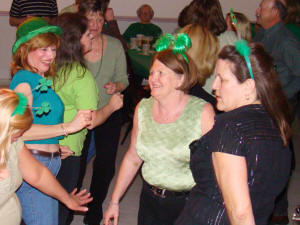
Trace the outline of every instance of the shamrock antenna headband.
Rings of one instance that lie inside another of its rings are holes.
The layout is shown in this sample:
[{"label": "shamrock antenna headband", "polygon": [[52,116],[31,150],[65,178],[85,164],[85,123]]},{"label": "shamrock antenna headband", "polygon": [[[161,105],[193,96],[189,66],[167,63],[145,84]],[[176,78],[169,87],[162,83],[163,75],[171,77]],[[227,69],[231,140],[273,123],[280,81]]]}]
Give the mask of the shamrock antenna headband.
[{"label": "shamrock antenna headband", "polygon": [[168,34],[163,35],[161,38],[156,41],[155,47],[157,52],[159,52],[168,49],[172,49],[174,54],[181,54],[187,63],[189,63],[188,59],[185,53],[192,45],[191,41],[188,35],[184,33],[182,33],[178,34],[175,38],[172,34],[166,33]]},{"label": "shamrock antenna headband", "polygon": [[241,37],[240,33],[238,29],[238,22],[233,10],[233,8],[230,8],[230,16],[232,23],[232,24],[234,28],[237,33],[238,38],[241,39]]},{"label": "shamrock antenna headband", "polygon": [[18,95],[18,99],[19,101],[17,106],[11,115],[11,117],[12,117],[17,114],[19,115],[23,115],[26,109],[27,105],[27,98],[21,93],[15,93]]},{"label": "shamrock antenna headband", "polygon": [[253,71],[252,73],[252,68],[249,56],[250,56],[251,52],[251,50],[246,40],[242,39],[235,42],[235,48],[238,52],[238,53],[244,57],[247,64],[247,66],[251,77],[254,81]]}]

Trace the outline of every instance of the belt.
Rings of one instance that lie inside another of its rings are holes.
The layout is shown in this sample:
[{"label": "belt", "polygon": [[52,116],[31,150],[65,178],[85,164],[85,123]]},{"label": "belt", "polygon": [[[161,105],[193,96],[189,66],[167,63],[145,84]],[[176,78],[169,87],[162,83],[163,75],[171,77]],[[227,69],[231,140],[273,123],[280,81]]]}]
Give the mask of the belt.
[{"label": "belt", "polygon": [[49,152],[36,150],[30,149],[29,150],[33,155],[37,155],[45,157],[53,158],[54,157],[60,156],[60,152],[59,151],[55,152]]},{"label": "belt", "polygon": [[175,197],[173,196],[177,197],[176,196],[178,197],[181,196],[185,196],[189,194],[189,191],[172,191],[165,189],[159,188],[151,185],[144,181],[145,186],[152,191],[154,195],[159,197],[164,198],[172,196]]}]

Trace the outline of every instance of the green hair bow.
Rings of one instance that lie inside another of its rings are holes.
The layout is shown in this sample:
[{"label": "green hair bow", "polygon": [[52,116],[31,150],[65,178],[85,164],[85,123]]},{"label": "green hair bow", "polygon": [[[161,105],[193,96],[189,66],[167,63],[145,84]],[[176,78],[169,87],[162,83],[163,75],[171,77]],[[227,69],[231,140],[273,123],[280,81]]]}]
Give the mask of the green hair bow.
[{"label": "green hair bow", "polygon": [[192,45],[191,41],[188,35],[184,33],[182,33],[178,34],[175,38],[172,34],[166,33],[168,34],[163,35],[161,38],[156,41],[155,46],[157,52],[159,52],[168,49],[172,49],[174,54],[181,54],[188,64],[189,61],[185,53]]},{"label": "green hair bow", "polygon": [[235,44],[235,48],[238,52],[238,53],[244,57],[247,64],[247,68],[248,67],[251,78],[254,80],[253,71],[252,73],[252,68],[249,56],[251,54],[251,50],[248,44],[247,45],[247,41],[243,39],[236,41]]},{"label": "green hair bow", "polygon": [[233,8],[230,8],[230,14],[231,20],[233,25],[237,27],[236,28],[238,27],[238,22],[233,10]]},{"label": "green hair bow", "polygon": [[23,115],[26,109],[27,105],[27,100],[26,96],[21,93],[16,92],[18,93],[16,93],[18,96],[19,101],[17,106],[11,115],[11,117],[12,117],[17,114],[19,115]]}]

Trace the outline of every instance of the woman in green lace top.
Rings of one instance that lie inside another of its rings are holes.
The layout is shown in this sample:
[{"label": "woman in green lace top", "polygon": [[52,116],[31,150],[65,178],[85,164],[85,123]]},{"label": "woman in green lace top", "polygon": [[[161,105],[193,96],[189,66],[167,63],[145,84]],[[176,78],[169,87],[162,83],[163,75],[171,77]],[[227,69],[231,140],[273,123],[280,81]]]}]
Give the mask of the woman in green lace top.
[{"label": "woman in green lace top", "polygon": [[142,176],[144,181],[142,192],[140,198],[140,205],[138,219],[138,225],[142,224],[169,225],[173,224],[185,204],[185,200],[189,191],[195,185],[189,166],[190,155],[189,148],[189,144],[198,137],[200,137],[210,130],[213,124],[214,111],[212,106],[201,99],[187,94],[190,87],[194,85],[197,80],[195,64],[191,58],[184,52],[175,54],[172,48],[158,52],[154,57],[150,71],[149,82],[152,96],[148,99],[143,99],[136,108],[135,112],[130,146],[123,160],[117,179],[109,206],[104,215],[104,221],[105,225],[111,224],[111,219],[117,224],[119,213],[119,202],[121,198],[141,166]]}]

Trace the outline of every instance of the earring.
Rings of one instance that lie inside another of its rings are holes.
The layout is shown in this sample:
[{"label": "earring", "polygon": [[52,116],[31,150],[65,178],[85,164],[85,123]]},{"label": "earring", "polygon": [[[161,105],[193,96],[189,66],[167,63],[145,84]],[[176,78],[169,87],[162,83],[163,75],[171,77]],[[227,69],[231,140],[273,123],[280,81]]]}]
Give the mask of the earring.
[{"label": "earring", "polygon": [[247,96],[245,97],[248,102],[250,98],[249,95],[245,95]]}]

